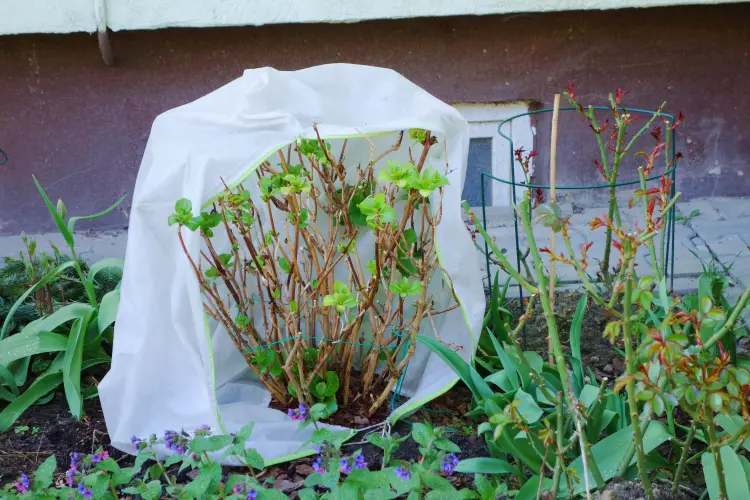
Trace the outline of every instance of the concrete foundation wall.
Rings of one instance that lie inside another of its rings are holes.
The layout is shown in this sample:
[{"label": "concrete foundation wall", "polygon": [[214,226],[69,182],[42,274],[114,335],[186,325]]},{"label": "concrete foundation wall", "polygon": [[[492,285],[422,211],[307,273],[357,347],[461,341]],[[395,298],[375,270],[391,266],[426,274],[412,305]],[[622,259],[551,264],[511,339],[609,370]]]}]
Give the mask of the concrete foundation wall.
[{"label": "concrete foundation wall", "polygon": [[[374,21],[355,24],[281,25],[258,27],[117,32],[110,35],[117,66],[103,65],[95,36],[85,34],[0,36],[0,144],[11,160],[0,168],[0,236],[50,231],[55,228],[30,178],[35,173],[53,199],[63,197],[71,214],[95,213],[132,190],[151,124],[158,113],[191,101],[239,76],[245,68],[268,66],[291,70],[331,62],[347,62],[392,67],[446,102],[503,102],[525,100],[548,106],[554,93],[576,82],[583,101],[604,104],[607,93],[621,87],[631,91],[627,103],[640,108],[654,108],[667,99],[671,111],[683,110],[688,118],[678,138],[678,149],[685,155],[678,178],[678,189],[687,197],[716,195],[739,196],[750,193],[750,136],[746,125],[750,104],[745,87],[750,78],[750,4],[517,15]],[[593,164],[592,137],[583,130],[561,139],[558,168],[558,183],[600,182]],[[127,227],[128,199],[114,213],[94,222],[80,224],[80,229],[117,230]],[[540,164],[545,165],[544,121],[538,121]]]}]

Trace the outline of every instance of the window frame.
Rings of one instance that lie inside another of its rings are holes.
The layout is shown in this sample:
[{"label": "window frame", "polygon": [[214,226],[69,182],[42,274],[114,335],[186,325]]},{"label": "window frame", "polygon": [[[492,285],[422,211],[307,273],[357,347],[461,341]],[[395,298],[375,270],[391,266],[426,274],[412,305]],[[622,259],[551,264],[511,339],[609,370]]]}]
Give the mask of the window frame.
[{"label": "window frame", "polygon": [[[458,103],[453,105],[469,123],[469,139],[491,139],[491,161],[492,175],[498,178],[510,180],[510,143],[498,133],[498,128],[501,122],[509,118],[529,111],[530,102],[522,101],[511,102],[475,103]],[[533,149],[535,130],[531,123],[529,115],[514,119],[512,123],[506,125],[503,129],[513,140],[516,148],[523,147],[528,151]],[[512,200],[511,186],[500,182],[488,180],[490,182],[492,203],[486,206],[494,211],[510,208]],[[513,161],[514,174],[517,182],[523,179],[522,168]],[[517,198],[521,193],[521,188],[516,187]],[[533,159],[531,168],[533,172]]]}]

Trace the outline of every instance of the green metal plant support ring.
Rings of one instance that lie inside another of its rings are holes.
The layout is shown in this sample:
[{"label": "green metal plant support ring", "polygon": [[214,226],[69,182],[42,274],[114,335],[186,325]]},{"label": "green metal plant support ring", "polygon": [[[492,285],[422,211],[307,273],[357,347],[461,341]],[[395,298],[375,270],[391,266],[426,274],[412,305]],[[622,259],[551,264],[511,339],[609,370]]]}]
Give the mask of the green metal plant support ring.
[{"label": "green metal plant support ring", "polygon": [[[509,157],[510,173],[511,179],[502,179],[485,172],[480,172],[480,184],[482,204],[482,224],[486,231],[487,227],[485,190],[485,178],[512,186],[511,192],[513,207],[517,205],[515,186],[533,189],[550,190],[550,185],[525,184],[517,182],[515,178],[514,140],[503,132],[503,126],[518,118],[545,113],[553,112],[553,108],[545,108],[515,115],[501,122],[498,127],[498,134],[508,141],[510,148]],[[667,215],[667,219],[664,230],[666,231],[666,251],[664,252],[663,275],[670,279],[670,288],[674,288],[675,234],[676,207],[672,206]],[[561,186],[556,185],[555,190],[577,190],[614,188],[640,184],[640,180],[635,180],[603,184]],[[513,210],[517,271],[521,273],[521,251],[520,244],[518,215]],[[616,108],[620,111],[636,114],[644,114],[652,116],[663,116],[674,124],[674,115],[657,111],[632,108]],[[646,183],[660,179],[664,175],[672,178],[671,197],[676,194],[676,181],[677,161],[673,167],[658,175],[651,176],[646,179]],[[488,282],[491,286],[492,280],[490,269],[489,248],[485,241],[485,256]],[[675,129],[669,130],[671,144],[669,153],[673,159],[676,155]],[[593,106],[593,110],[604,111],[611,111],[611,107],[601,106]],[[558,111],[578,111],[576,107],[561,107]],[[523,295],[523,288],[518,284],[519,298],[522,303]]]}]

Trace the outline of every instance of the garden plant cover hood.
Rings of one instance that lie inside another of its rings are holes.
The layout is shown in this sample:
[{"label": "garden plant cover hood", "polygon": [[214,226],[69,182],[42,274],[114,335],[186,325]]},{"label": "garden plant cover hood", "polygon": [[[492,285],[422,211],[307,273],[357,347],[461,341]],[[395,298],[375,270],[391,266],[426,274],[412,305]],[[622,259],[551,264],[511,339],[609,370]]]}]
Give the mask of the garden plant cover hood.
[{"label": "garden plant cover hood", "polygon": [[[111,369],[98,387],[112,445],[125,452],[136,453],[130,437],[162,436],[166,429],[191,431],[207,423],[215,433],[233,433],[251,421],[255,426],[246,446],[257,449],[268,465],[312,453],[311,445],[303,445],[314,427],[303,429],[285,413],[268,407],[270,394],[256,379],[223,328],[204,314],[200,287],[177,238],[177,229],[166,224],[177,200],[184,197],[192,201],[194,212],[211,204],[226,185],[235,186],[246,179],[245,187],[257,195],[257,178],[250,176],[260,164],[301,138],[315,138],[314,123],[323,139],[331,142],[335,152],[347,137],[346,165],[367,164],[374,148],[381,152],[394,143],[399,131],[414,128],[430,130],[439,143],[431,149],[425,166],[445,171],[447,162],[449,186],[444,188],[443,215],[436,234],[442,270],[452,283],[461,307],[435,317],[434,326],[424,321],[421,335],[437,336],[467,361],[473,356],[485,306],[478,258],[462,215],[460,203],[469,142],[468,125],[458,112],[390,69],[336,63],[287,73],[269,68],[247,70],[240,78],[191,103],[163,113],[154,122],[135,185],[118,316],[116,322]],[[407,370],[400,393],[411,399],[391,413],[391,422],[449,390],[458,378],[440,358],[419,344]],[[198,232],[182,231],[189,252],[197,261],[201,243]],[[402,146],[390,159],[408,161],[408,147]],[[385,159],[374,166],[378,169],[385,167]],[[358,250],[367,246],[358,240]]]}]

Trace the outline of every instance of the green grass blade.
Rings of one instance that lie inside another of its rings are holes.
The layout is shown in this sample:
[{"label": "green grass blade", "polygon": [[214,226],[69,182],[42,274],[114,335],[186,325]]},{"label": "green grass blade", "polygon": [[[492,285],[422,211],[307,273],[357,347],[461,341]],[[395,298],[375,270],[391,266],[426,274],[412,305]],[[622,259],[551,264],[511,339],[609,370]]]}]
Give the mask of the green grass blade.
[{"label": "green grass blade", "polygon": [[75,261],[68,261],[61,264],[50,271],[21,295],[10,309],[0,330],[0,340],[4,339],[11,325],[11,320],[17,310],[28,298],[32,294],[38,289],[42,287],[55,278],[63,271],[75,265]]}]

